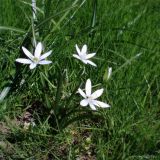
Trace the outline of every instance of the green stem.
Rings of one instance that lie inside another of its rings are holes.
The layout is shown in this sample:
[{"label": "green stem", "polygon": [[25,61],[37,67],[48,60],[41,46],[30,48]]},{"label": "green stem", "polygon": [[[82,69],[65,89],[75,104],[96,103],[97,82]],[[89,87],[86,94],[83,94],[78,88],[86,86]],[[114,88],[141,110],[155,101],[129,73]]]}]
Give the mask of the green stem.
[{"label": "green stem", "polygon": [[55,108],[56,106],[55,111],[57,111],[61,108],[59,108],[59,104],[61,97],[62,90],[63,86],[62,88],[63,80],[63,74],[62,74],[60,69],[59,68],[59,73],[58,82],[56,95],[55,104]]}]

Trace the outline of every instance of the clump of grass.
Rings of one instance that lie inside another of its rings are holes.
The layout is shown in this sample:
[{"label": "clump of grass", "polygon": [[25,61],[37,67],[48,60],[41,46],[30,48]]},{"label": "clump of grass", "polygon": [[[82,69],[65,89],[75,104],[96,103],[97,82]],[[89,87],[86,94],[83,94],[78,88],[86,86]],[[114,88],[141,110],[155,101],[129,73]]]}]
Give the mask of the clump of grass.
[{"label": "clump of grass", "polygon": [[[8,0],[3,2],[0,9],[2,12],[0,19],[0,50],[1,56],[0,60],[1,64],[0,68],[1,72],[0,80],[1,92],[6,86],[12,87],[7,96],[0,104],[0,118],[2,126],[0,130],[0,158],[5,159],[107,159],[126,159],[130,160],[135,159],[159,159],[160,155],[159,138],[159,102],[160,97],[159,90],[159,57],[159,31],[158,20],[160,15],[158,13],[158,1],[137,1],[117,0],[113,2],[112,0],[91,1],[87,0],[81,1],[57,1],[37,1],[37,19],[33,26],[31,2],[27,1],[23,2],[17,1],[13,4]],[[80,99],[78,94],[76,94],[78,88],[83,86],[87,78],[91,78],[94,84],[104,87],[103,101],[106,101],[113,107],[108,110],[101,110],[94,112],[88,109],[81,108],[79,104]],[[37,67],[35,71],[30,71],[27,66],[19,64],[15,64],[15,59],[24,55],[21,49],[23,45],[29,50],[35,49],[32,44],[33,32],[37,41],[43,41],[46,50],[54,50],[50,58],[54,64],[50,65]],[[83,45],[85,43],[89,46],[89,50],[97,53],[94,61],[98,67],[86,66],[84,71],[83,65],[71,57],[75,51],[75,44]],[[113,72],[109,80],[106,80],[108,67],[113,67]],[[37,126],[31,125],[25,129],[28,120],[30,123],[32,118]],[[29,111],[31,117],[25,117]]]}]

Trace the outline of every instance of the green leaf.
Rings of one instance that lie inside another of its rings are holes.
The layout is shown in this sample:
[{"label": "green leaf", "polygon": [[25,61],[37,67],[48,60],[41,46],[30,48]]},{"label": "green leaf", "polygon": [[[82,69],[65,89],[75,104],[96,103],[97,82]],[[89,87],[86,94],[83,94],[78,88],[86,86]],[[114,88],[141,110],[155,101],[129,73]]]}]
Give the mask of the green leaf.
[{"label": "green leaf", "polygon": [[7,30],[21,33],[26,33],[26,31],[22,29],[9,26],[0,26],[0,30]]}]

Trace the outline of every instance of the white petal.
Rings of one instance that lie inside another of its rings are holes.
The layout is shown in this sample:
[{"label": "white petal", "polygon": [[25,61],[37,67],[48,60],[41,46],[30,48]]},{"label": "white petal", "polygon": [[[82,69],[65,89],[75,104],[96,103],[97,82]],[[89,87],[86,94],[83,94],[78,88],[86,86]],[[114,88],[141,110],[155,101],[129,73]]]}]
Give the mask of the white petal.
[{"label": "white petal", "polygon": [[35,57],[40,58],[40,57],[42,50],[42,44],[43,43],[39,42],[36,47],[34,54]]},{"label": "white petal", "polygon": [[44,65],[52,63],[52,61],[44,60],[40,61],[38,64]]},{"label": "white petal", "polygon": [[44,59],[49,56],[52,52],[52,50],[51,50],[47,52],[40,57],[40,60]]},{"label": "white petal", "polygon": [[96,110],[96,109],[95,105],[91,104],[89,104],[89,105],[92,110]]},{"label": "white petal", "polygon": [[79,88],[78,91],[81,95],[82,97],[86,98],[86,94],[84,93],[82,89]]},{"label": "white petal", "polygon": [[16,58],[16,62],[22,63],[25,64],[31,64],[33,62],[31,60],[22,58],[18,58],[17,60]]},{"label": "white petal", "polygon": [[89,96],[91,95],[91,81],[92,80],[88,79],[85,86],[86,95]]},{"label": "white petal", "polygon": [[95,99],[101,96],[103,92],[103,89],[100,89],[96,91],[90,96],[94,99]]},{"label": "white petal", "polygon": [[86,59],[88,59],[93,57],[97,54],[95,53],[90,53],[92,54],[87,54]]},{"label": "white petal", "polygon": [[87,99],[83,99],[80,103],[81,106],[87,106],[88,104],[88,100]]},{"label": "white petal", "polygon": [[25,47],[22,47],[22,49],[26,56],[32,60],[34,57]]},{"label": "white petal", "polygon": [[97,65],[91,61],[89,60],[87,60],[87,64],[88,63],[93,66],[97,67]]},{"label": "white petal", "polygon": [[77,50],[78,55],[81,55],[81,52],[77,44],[75,46],[76,48],[76,52]]},{"label": "white petal", "polygon": [[80,60],[85,64],[87,64],[87,60],[83,59]]},{"label": "white petal", "polygon": [[[110,106],[109,104],[103,102],[95,100],[95,103],[94,103],[97,106],[102,108],[109,108]],[[96,103],[96,104],[95,103]]]},{"label": "white petal", "polygon": [[73,57],[77,58],[77,59],[81,60],[81,59],[78,55],[74,54],[73,53]]},{"label": "white petal", "polygon": [[36,63],[31,63],[29,67],[30,69],[34,69],[37,65]]},{"label": "white petal", "polygon": [[112,67],[109,67],[108,70],[108,74],[107,78],[109,79],[111,77],[112,71]]},{"label": "white petal", "polygon": [[83,45],[81,52],[82,54],[86,54],[87,52],[87,45],[85,45],[87,44]]}]

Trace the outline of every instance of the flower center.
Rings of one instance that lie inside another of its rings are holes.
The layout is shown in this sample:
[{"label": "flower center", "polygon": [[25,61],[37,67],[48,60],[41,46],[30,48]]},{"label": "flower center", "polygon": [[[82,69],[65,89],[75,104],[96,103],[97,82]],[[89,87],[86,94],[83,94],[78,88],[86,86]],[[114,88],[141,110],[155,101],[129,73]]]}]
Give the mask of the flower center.
[{"label": "flower center", "polygon": [[37,63],[39,62],[39,58],[35,57],[34,56],[33,60],[36,64]]},{"label": "flower center", "polygon": [[82,55],[80,56],[82,60],[86,60],[86,56],[84,55]]},{"label": "flower center", "polygon": [[89,104],[93,104],[93,100],[95,100],[91,97],[87,97],[88,102]]},{"label": "flower center", "polygon": [[92,96],[88,96],[87,98],[90,102],[91,100],[92,102],[93,98]]}]

